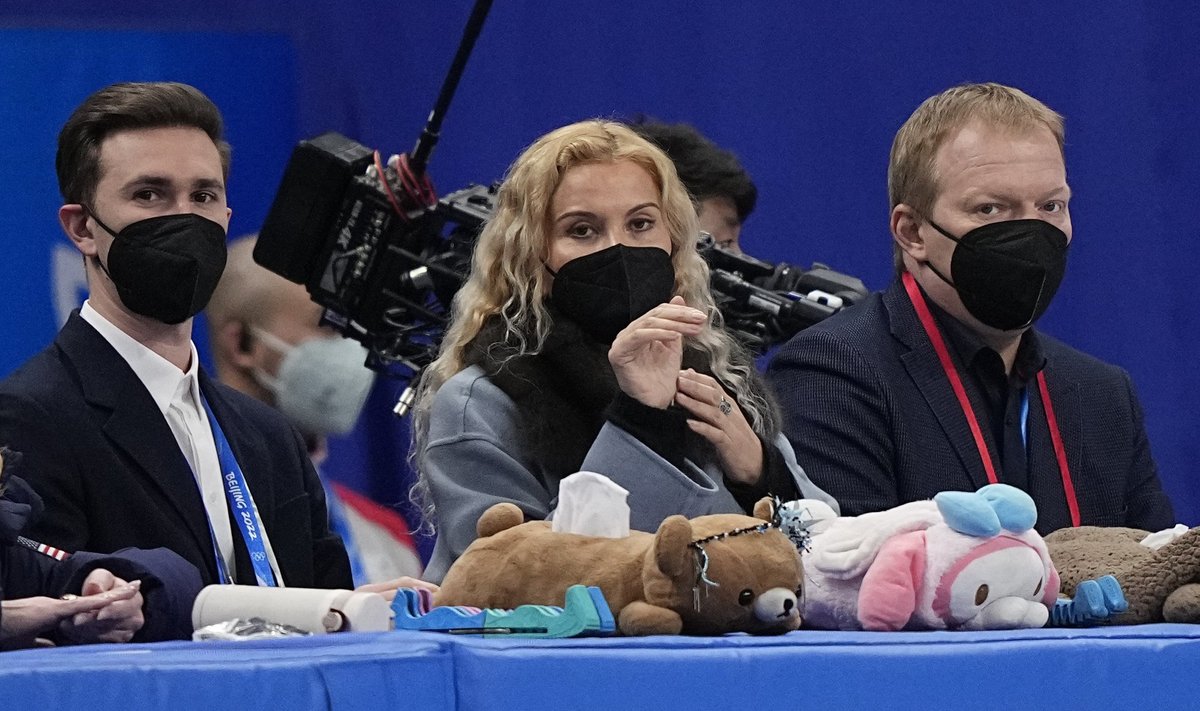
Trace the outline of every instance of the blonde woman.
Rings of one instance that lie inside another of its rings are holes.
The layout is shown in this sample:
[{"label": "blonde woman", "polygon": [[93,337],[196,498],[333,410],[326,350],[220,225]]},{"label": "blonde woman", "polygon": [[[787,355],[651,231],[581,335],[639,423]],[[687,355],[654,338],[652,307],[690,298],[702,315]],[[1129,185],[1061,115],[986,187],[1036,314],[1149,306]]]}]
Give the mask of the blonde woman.
[{"label": "blonde woman", "polygon": [[779,418],[747,356],[721,328],[708,286],[709,271],[694,247],[698,231],[695,209],[667,156],[622,124],[592,119],[560,128],[539,139],[515,161],[499,192],[497,207],[476,245],[471,274],[458,294],[440,355],[426,373],[417,405],[414,437],[421,492],[436,513],[438,540],[426,576],[435,582],[474,538],[477,517],[495,502],[513,501],[533,520],[552,516],[560,479],[580,469],[602,473],[630,491],[631,527],[652,531],[666,516],[746,511],[764,494],[829,498],[807,479],[779,430]]}]

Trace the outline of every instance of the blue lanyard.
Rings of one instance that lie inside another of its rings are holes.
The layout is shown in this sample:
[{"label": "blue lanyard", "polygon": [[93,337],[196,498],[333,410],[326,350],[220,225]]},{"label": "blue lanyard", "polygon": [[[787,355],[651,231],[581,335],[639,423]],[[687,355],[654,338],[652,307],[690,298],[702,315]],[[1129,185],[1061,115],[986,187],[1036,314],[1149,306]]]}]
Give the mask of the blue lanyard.
[{"label": "blue lanyard", "polygon": [[1022,389],[1022,396],[1020,416],[1021,434],[1024,448],[1028,451],[1027,423],[1029,410],[1029,402],[1028,387]]},{"label": "blue lanyard", "polygon": [[322,483],[325,490],[330,529],[341,537],[349,559],[354,586],[360,586],[369,582],[359,548],[346,514],[345,505],[332,488],[325,484],[322,477]]},{"label": "blue lanyard", "polygon": [[233,584],[235,581],[226,566],[225,561],[217,543],[216,537],[210,519],[206,512],[206,523],[208,527],[212,544],[218,575],[218,581],[223,584]]},{"label": "blue lanyard", "polygon": [[[263,528],[260,517],[239,465],[234,457],[229,444],[206,399],[201,395],[201,401],[210,423],[222,472],[221,478],[234,519],[237,523],[250,556],[258,586],[277,587],[274,572],[271,568],[264,541],[261,535]],[[217,566],[223,580],[232,580],[225,568],[223,558],[217,550]]]}]

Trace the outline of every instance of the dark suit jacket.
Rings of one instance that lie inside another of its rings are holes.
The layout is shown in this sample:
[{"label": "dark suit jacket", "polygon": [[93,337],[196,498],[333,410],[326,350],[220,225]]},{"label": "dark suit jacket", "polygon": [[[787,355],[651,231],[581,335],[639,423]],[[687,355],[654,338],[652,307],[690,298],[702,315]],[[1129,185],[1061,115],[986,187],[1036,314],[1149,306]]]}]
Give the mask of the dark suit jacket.
[{"label": "dark suit jacket", "polygon": [[[930,497],[942,490],[975,490],[989,482],[960,404],[899,280],[889,290],[797,335],[774,357],[767,372],[785,413],[785,430],[810,478],[839,501],[843,515],[856,515]],[[1128,526],[1158,531],[1175,523],[1170,503],[1162,490],[1149,449],[1142,413],[1127,373],[1038,333],[1047,360],[1045,373],[1084,524]],[[1029,492],[1039,508],[1038,531],[1044,533],[1070,525],[1069,511],[1042,404],[1035,385],[1030,388],[1028,424],[1030,472]],[[998,451],[987,423],[988,411],[970,378],[962,379],[992,454]]]},{"label": "dark suit jacket", "polygon": [[[22,475],[45,501],[45,512],[28,536],[69,551],[85,549],[106,554],[127,547],[171,549],[196,566],[207,584],[217,581],[213,546],[197,484],[169,426],[141,381],[120,355],[76,311],[49,346],[0,383],[0,441],[23,454]],[[298,434],[275,410],[210,379],[201,369],[200,388],[229,441],[259,511],[287,586],[349,588],[352,584],[347,557],[340,538],[330,532],[322,488]],[[232,522],[237,581],[254,581],[254,575],[238,526]]]}]

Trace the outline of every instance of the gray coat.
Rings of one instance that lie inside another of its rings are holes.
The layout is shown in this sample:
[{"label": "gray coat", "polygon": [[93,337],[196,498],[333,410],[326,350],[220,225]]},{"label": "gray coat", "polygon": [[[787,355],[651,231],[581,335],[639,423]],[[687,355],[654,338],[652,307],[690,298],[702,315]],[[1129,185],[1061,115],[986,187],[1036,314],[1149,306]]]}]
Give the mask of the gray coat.
[{"label": "gray coat", "polygon": [[[529,519],[551,518],[557,499],[538,475],[530,453],[522,451],[521,420],[517,404],[492,381],[481,366],[470,366],[447,381],[437,392],[431,408],[428,438],[420,463],[438,514],[438,538],[425,578],[440,582],[451,564],[475,538],[476,521],[492,504],[508,501],[519,505]],[[667,517],[676,513],[691,517],[714,513],[742,513],[742,509],[724,485],[721,471],[712,463],[702,468],[689,460],[681,471],[621,428],[608,421],[603,425],[585,456],[581,469],[604,474],[629,491],[630,527],[651,532]],[[791,446],[782,435],[773,442],[789,466],[800,492],[807,498],[819,498],[837,507],[833,498],[812,483],[796,461]]]}]

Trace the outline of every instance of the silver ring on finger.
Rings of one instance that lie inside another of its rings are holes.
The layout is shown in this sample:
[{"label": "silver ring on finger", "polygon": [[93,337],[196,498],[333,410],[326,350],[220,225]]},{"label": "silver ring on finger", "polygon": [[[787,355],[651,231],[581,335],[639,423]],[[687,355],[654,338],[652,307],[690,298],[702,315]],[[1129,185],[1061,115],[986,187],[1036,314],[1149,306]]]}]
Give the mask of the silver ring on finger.
[{"label": "silver ring on finger", "polygon": [[731,414],[732,410],[732,405],[730,401],[722,394],[718,404],[718,408],[723,415],[727,416]]}]

